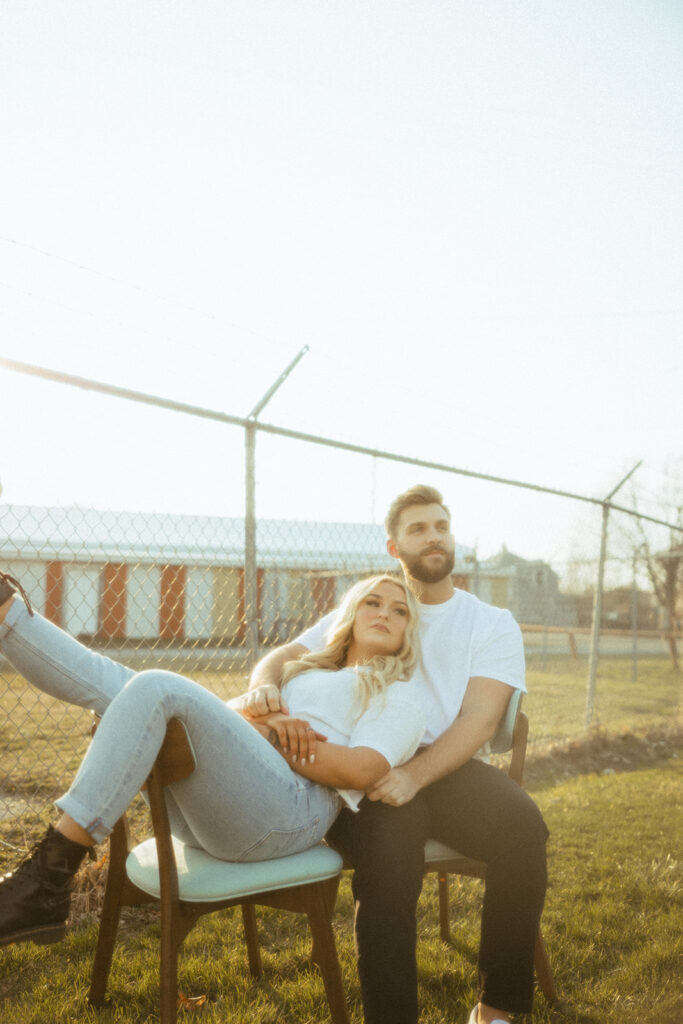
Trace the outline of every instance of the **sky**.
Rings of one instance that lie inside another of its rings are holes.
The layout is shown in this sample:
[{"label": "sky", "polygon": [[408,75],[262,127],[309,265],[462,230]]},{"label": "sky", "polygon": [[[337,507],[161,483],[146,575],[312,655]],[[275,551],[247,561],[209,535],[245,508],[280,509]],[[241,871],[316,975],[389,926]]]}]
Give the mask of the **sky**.
[{"label": "sky", "polygon": [[[264,423],[600,498],[643,460],[619,498],[654,514],[682,455],[683,301],[683,7],[678,0],[270,0],[99,0],[1,0],[0,13],[0,356],[245,417],[305,345],[309,349],[260,415]],[[86,393],[0,369],[4,429],[0,446],[1,502],[240,515],[244,506],[243,431]],[[558,561],[595,551],[600,514],[589,506],[260,435],[257,444],[257,513],[262,517],[379,522],[394,493],[419,479],[442,487],[456,513],[456,537],[485,556],[502,547]]]}]

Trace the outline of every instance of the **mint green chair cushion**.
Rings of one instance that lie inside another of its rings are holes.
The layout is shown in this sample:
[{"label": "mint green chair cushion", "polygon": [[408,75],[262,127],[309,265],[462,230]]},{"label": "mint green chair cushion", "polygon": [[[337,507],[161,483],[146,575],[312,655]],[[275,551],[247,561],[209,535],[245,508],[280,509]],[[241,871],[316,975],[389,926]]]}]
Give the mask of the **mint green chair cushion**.
[{"label": "mint green chair cushion", "polygon": [[[260,862],[228,862],[217,859],[200,849],[189,847],[173,837],[172,841],[176,860],[180,899],[189,902],[207,902],[244,897],[273,890],[290,888],[298,885],[321,881],[336,877],[342,869],[342,857],[332,849],[321,844],[297,854]],[[139,888],[156,898],[160,895],[156,842],[151,838],[137,846],[129,855],[126,862],[126,871],[131,881]]]}]

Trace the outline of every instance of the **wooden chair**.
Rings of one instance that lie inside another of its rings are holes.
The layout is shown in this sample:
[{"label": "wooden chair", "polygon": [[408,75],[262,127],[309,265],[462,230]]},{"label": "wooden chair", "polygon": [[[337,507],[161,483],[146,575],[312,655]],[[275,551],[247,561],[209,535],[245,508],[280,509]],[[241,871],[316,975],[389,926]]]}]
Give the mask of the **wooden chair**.
[{"label": "wooden chair", "polygon": [[[443,843],[430,839],[425,846],[425,874],[436,873],[438,877],[440,932],[443,941],[450,942],[449,907],[449,875],[454,874],[482,879],[486,879],[486,862],[466,858]],[[528,717],[521,711],[522,691],[514,690],[510,699],[506,713],[491,744],[491,753],[498,754],[511,752],[508,773],[518,784],[522,785],[528,733]],[[557,1002],[558,997],[550,965],[539,926],[535,949],[534,964],[539,987],[548,1003],[552,1004]]]},{"label": "wooden chair", "polygon": [[155,837],[132,849],[125,815],[117,822],[110,838],[110,862],[88,1000],[96,1006],[104,1000],[121,909],[160,900],[161,925],[160,948],[160,1024],[175,1024],[177,1017],[177,955],[182,941],[202,915],[241,904],[251,974],[257,978],[261,973],[254,905],[263,905],[307,914],[315,948],[315,958],[321,971],[333,1024],[348,1024],[348,1014],[331,923],[333,899],[342,865],[341,856],[322,844],[302,853],[263,862],[239,863],[221,861],[200,850],[188,847],[171,836],[163,788],[190,775],[196,766],[186,729],[177,718],[169,722],[166,737],[146,785]]}]

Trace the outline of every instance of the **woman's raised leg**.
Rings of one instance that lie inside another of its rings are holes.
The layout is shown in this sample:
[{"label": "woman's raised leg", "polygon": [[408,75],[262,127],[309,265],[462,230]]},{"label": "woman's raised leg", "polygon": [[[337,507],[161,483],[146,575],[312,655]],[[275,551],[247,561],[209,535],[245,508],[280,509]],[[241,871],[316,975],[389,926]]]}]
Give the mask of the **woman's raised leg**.
[{"label": "woman's raised leg", "polygon": [[[227,860],[259,860],[303,850],[321,840],[339,810],[340,798],[336,792],[297,776],[279,754],[250,724],[213,694],[187,679],[167,672],[154,670],[137,674],[110,703],[69,792],[56,803],[64,815],[56,830],[51,828],[37,849],[13,876],[0,880],[0,944],[29,940],[48,942],[61,938],[68,913],[71,880],[91,840],[101,841],[108,833],[145,781],[163,740],[169,719],[178,717],[187,728],[197,765],[190,777],[168,787],[167,797],[173,833],[186,842]],[[85,830],[64,829],[64,820]]]},{"label": "woman's raised leg", "polygon": [[110,703],[135,673],[129,668],[89,649],[55,625],[36,613],[31,613],[20,597],[16,596],[3,604],[4,618],[0,623],[0,650],[13,666],[26,680],[39,689],[60,700],[90,709],[102,715]]},{"label": "woman's raised leg", "polygon": [[169,786],[172,831],[179,837],[225,860],[259,860],[299,851],[320,841],[338,811],[341,800],[336,792],[309,782],[291,771],[286,761],[253,727],[214,694],[188,679],[163,670],[151,670],[137,674],[108,708],[69,791],[56,804],[98,842],[105,838],[148,776],[171,718],[178,718],[185,724],[195,756],[196,769],[188,778]]}]

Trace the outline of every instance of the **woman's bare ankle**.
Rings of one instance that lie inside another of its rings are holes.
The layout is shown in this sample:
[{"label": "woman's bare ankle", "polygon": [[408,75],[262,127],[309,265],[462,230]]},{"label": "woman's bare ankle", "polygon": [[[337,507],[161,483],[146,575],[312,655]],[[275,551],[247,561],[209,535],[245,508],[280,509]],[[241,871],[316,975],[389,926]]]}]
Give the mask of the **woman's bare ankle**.
[{"label": "woman's bare ankle", "polygon": [[56,830],[67,838],[77,843],[86,847],[91,847],[96,844],[88,832],[84,829],[67,814],[63,814],[56,826]]},{"label": "woman's bare ankle", "polygon": [[495,1021],[499,1021],[510,1022],[510,1015],[508,1011],[495,1008],[480,1002],[478,1006],[477,1024],[491,1024]]}]

